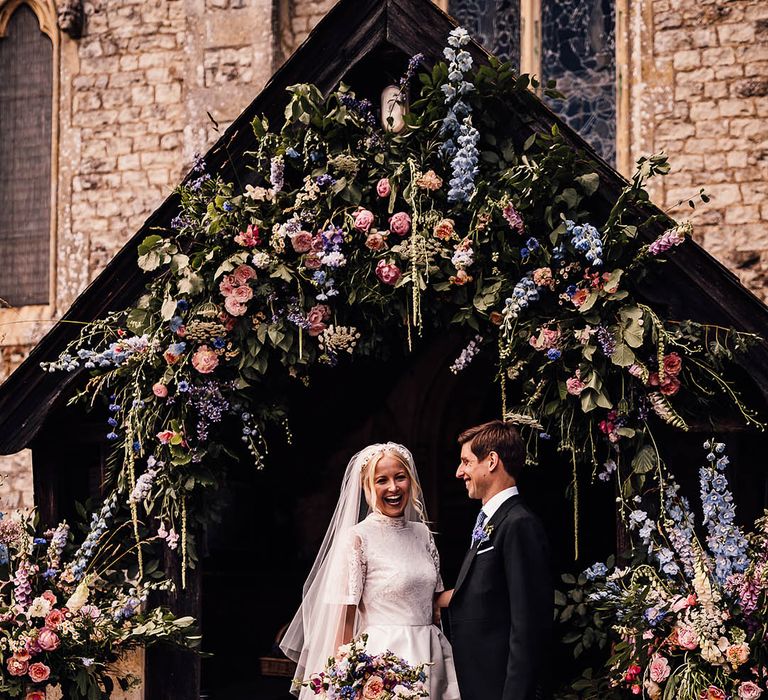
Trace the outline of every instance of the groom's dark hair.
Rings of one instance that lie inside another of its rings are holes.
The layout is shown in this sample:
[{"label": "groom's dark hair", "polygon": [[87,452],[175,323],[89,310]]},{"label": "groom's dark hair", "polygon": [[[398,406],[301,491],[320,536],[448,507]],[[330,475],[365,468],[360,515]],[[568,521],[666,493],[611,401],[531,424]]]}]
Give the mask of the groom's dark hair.
[{"label": "groom's dark hair", "polygon": [[506,422],[498,419],[464,430],[457,439],[460,446],[470,442],[470,448],[478,460],[484,460],[492,450],[496,452],[501,460],[507,473],[516,480],[524,465],[525,459],[525,449],[520,435],[517,429],[511,422]]}]

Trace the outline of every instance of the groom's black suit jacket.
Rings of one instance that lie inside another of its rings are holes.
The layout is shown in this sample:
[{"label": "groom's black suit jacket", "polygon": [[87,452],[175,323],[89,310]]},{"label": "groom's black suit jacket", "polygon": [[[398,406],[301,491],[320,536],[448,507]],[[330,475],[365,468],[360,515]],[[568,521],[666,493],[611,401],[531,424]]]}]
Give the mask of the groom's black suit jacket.
[{"label": "groom's black suit jacket", "polygon": [[487,523],[492,529],[488,540],[468,551],[459,573],[450,607],[451,638],[462,700],[536,700],[544,696],[544,666],[549,644],[554,605],[548,546],[542,523],[524,504],[517,494],[503,503]]}]

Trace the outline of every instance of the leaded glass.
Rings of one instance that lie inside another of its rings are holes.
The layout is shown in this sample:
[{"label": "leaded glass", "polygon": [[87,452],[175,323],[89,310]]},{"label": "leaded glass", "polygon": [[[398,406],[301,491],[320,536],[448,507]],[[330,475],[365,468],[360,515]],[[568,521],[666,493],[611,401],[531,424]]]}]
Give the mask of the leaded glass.
[{"label": "leaded glass", "polygon": [[459,24],[467,30],[477,42],[500,59],[510,61],[516,70],[519,70],[520,56],[520,0],[450,0],[449,11]]},{"label": "leaded glass", "polygon": [[557,89],[567,97],[563,100],[549,100],[551,108],[587,141],[610,164],[615,165],[616,149],[616,76],[615,47],[615,0],[542,0],[542,75],[545,80],[557,80]]}]

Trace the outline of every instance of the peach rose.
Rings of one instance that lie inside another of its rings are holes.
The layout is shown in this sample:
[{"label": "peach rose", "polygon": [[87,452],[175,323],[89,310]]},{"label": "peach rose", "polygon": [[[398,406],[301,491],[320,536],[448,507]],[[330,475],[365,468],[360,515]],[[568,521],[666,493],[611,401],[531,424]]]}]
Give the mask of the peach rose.
[{"label": "peach rose", "polygon": [[245,284],[234,288],[232,295],[231,295],[238,303],[243,304],[247,303],[253,296],[253,290],[249,285]]},{"label": "peach rose", "polygon": [[363,689],[363,698],[366,700],[378,700],[384,696],[384,683],[382,678],[378,676],[371,676],[366,683]]},{"label": "peach rose", "polygon": [[725,692],[716,686],[711,685],[700,694],[700,700],[725,700],[726,696]]},{"label": "peach rose", "polygon": [[250,279],[254,279],[256,277],[256,273],[255,269],[246,264],[242,264],[235,269],[232,276],[236,285],[245,285]]},{"label": "peach rose", "polygon": [[377,265],[375,273],[379,280],[385,284],[394,286],[401,277],[401,270],[393,263],[388,263],[383,260],[380,260]]},{"label": "peach rose", "polygon": [[33,682],[38,683],[46,681],[50,676],[50,668],[46,665],[40,662],[36,662],[29,667],[29,675]]},{"label": "peach rose", "polygon": [[418,187],[432,191],[439,189],[443,184],[442,178],[435,173],[434,170],[429,170],[417,179],[416,183]]},{"label": "peach rose", "polygon": [[43,651],[54,651],[60,646],[60,640],[57,634],[52,630],[44,626],[40,631],[38,635],[37,642]]},{"label": "peach rose", "polygon": [[738,688],[738,697],[742,700],[757,700],[763,692],[761,688],[752,681],[747,681],[740,684]]},{"label": "peach rose", "polygon": [[354,215],[354,228],[363,233],[367,233],[374,222],[374,214],[370,211],[360,207]]},{"label": "peach rose", "polygon": [[585,302],[588,297],[590,293],[587,289],[582,288],[577,290],[575,294],[571,298],[572,303],[577,307],[579,307]]},{"label": "peach rose", "polygon": [[380,197],[384,198],[389,196],[391,192],[391,186],[388,178],[382,178],[377,182],[376,189],[377,193]]},{"label": "peach rose", "polygon": [[650,670],[650,676],[651,680],[657,683],[662,683],[670,676],[670,668],[668,660],[664,657],[655,653],[651,659]]},{"label": "peach rose", "polygon": [[242,316],[246,311],[246,306],[242,304],[235,299],[231,296],[226,297],[224,305],[227,312],[228,313],[233,316]]},{"label": "peach rose", "polygon": [[[22,676],[26,674],[29,667],[28,660],[25,660],[17,655],[15,655],[7,660],[7,666],[9,674],[13,676]],[[25,654],[26,657],[29,658],[29,654]]]},{"label": "peach rose", "polygon": [[370,250],[377,252],[386,249],[386,237],[388,232],[381,233],[379,232],[368,234],[365,244]]},{"label": "peach rose", "polygon": [[390,227],[390,231],[400,236],[405,236],[411,230],[411,218],[407,212],[397,212],[389,219]]},{"label": "peach rose", "polygon": [[306,253],[311,249],[312,243],[312,234],[306,231],[301,231],[291,238],[291,243],[295,252],[300,253]]},{"label": "peach rose", "polygon": [[163,398],[167,397],[168,393],[168,389],[166,385],[162,384],[161,382],[156,382],[158,383],[153,384],[152,389],[153,394],[158,397]]},{"label": "peach rose", "polygon": [[433,230],[433,236],[441,240],[448,240],[456,236],[454,220],[449,218],[444,218],[436,224]]},{"label": "peach rose", "polygon": [[727,649],[725,655],[728,662],[735,668],[745,663],[749,659],[750,651],[748,644],[744,643],[730,645]]},{"label": "peach rose", "polygon": [[206,345],[202,345],[197,350],[192,357],[192,365],[197,371],[203,374],[207,374],[213,372],[219,364],[219,359],[217,354],[210,348]]}]

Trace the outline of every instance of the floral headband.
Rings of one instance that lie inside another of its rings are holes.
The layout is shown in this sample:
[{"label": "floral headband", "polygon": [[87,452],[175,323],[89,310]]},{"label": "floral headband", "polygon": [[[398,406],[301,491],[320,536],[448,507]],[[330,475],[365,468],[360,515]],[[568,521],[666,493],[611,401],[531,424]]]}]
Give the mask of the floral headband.
[{"label": "floral headband", "polygon": [[360,467],[360,472],[362,473],[370,462],[372,458],[377,457],[388,451],[395,452],[401,456],[409,466],[412,464],[412,456],[409,450],[398,443],[389,442],[370,447],[370,451],[362,460]]}]

